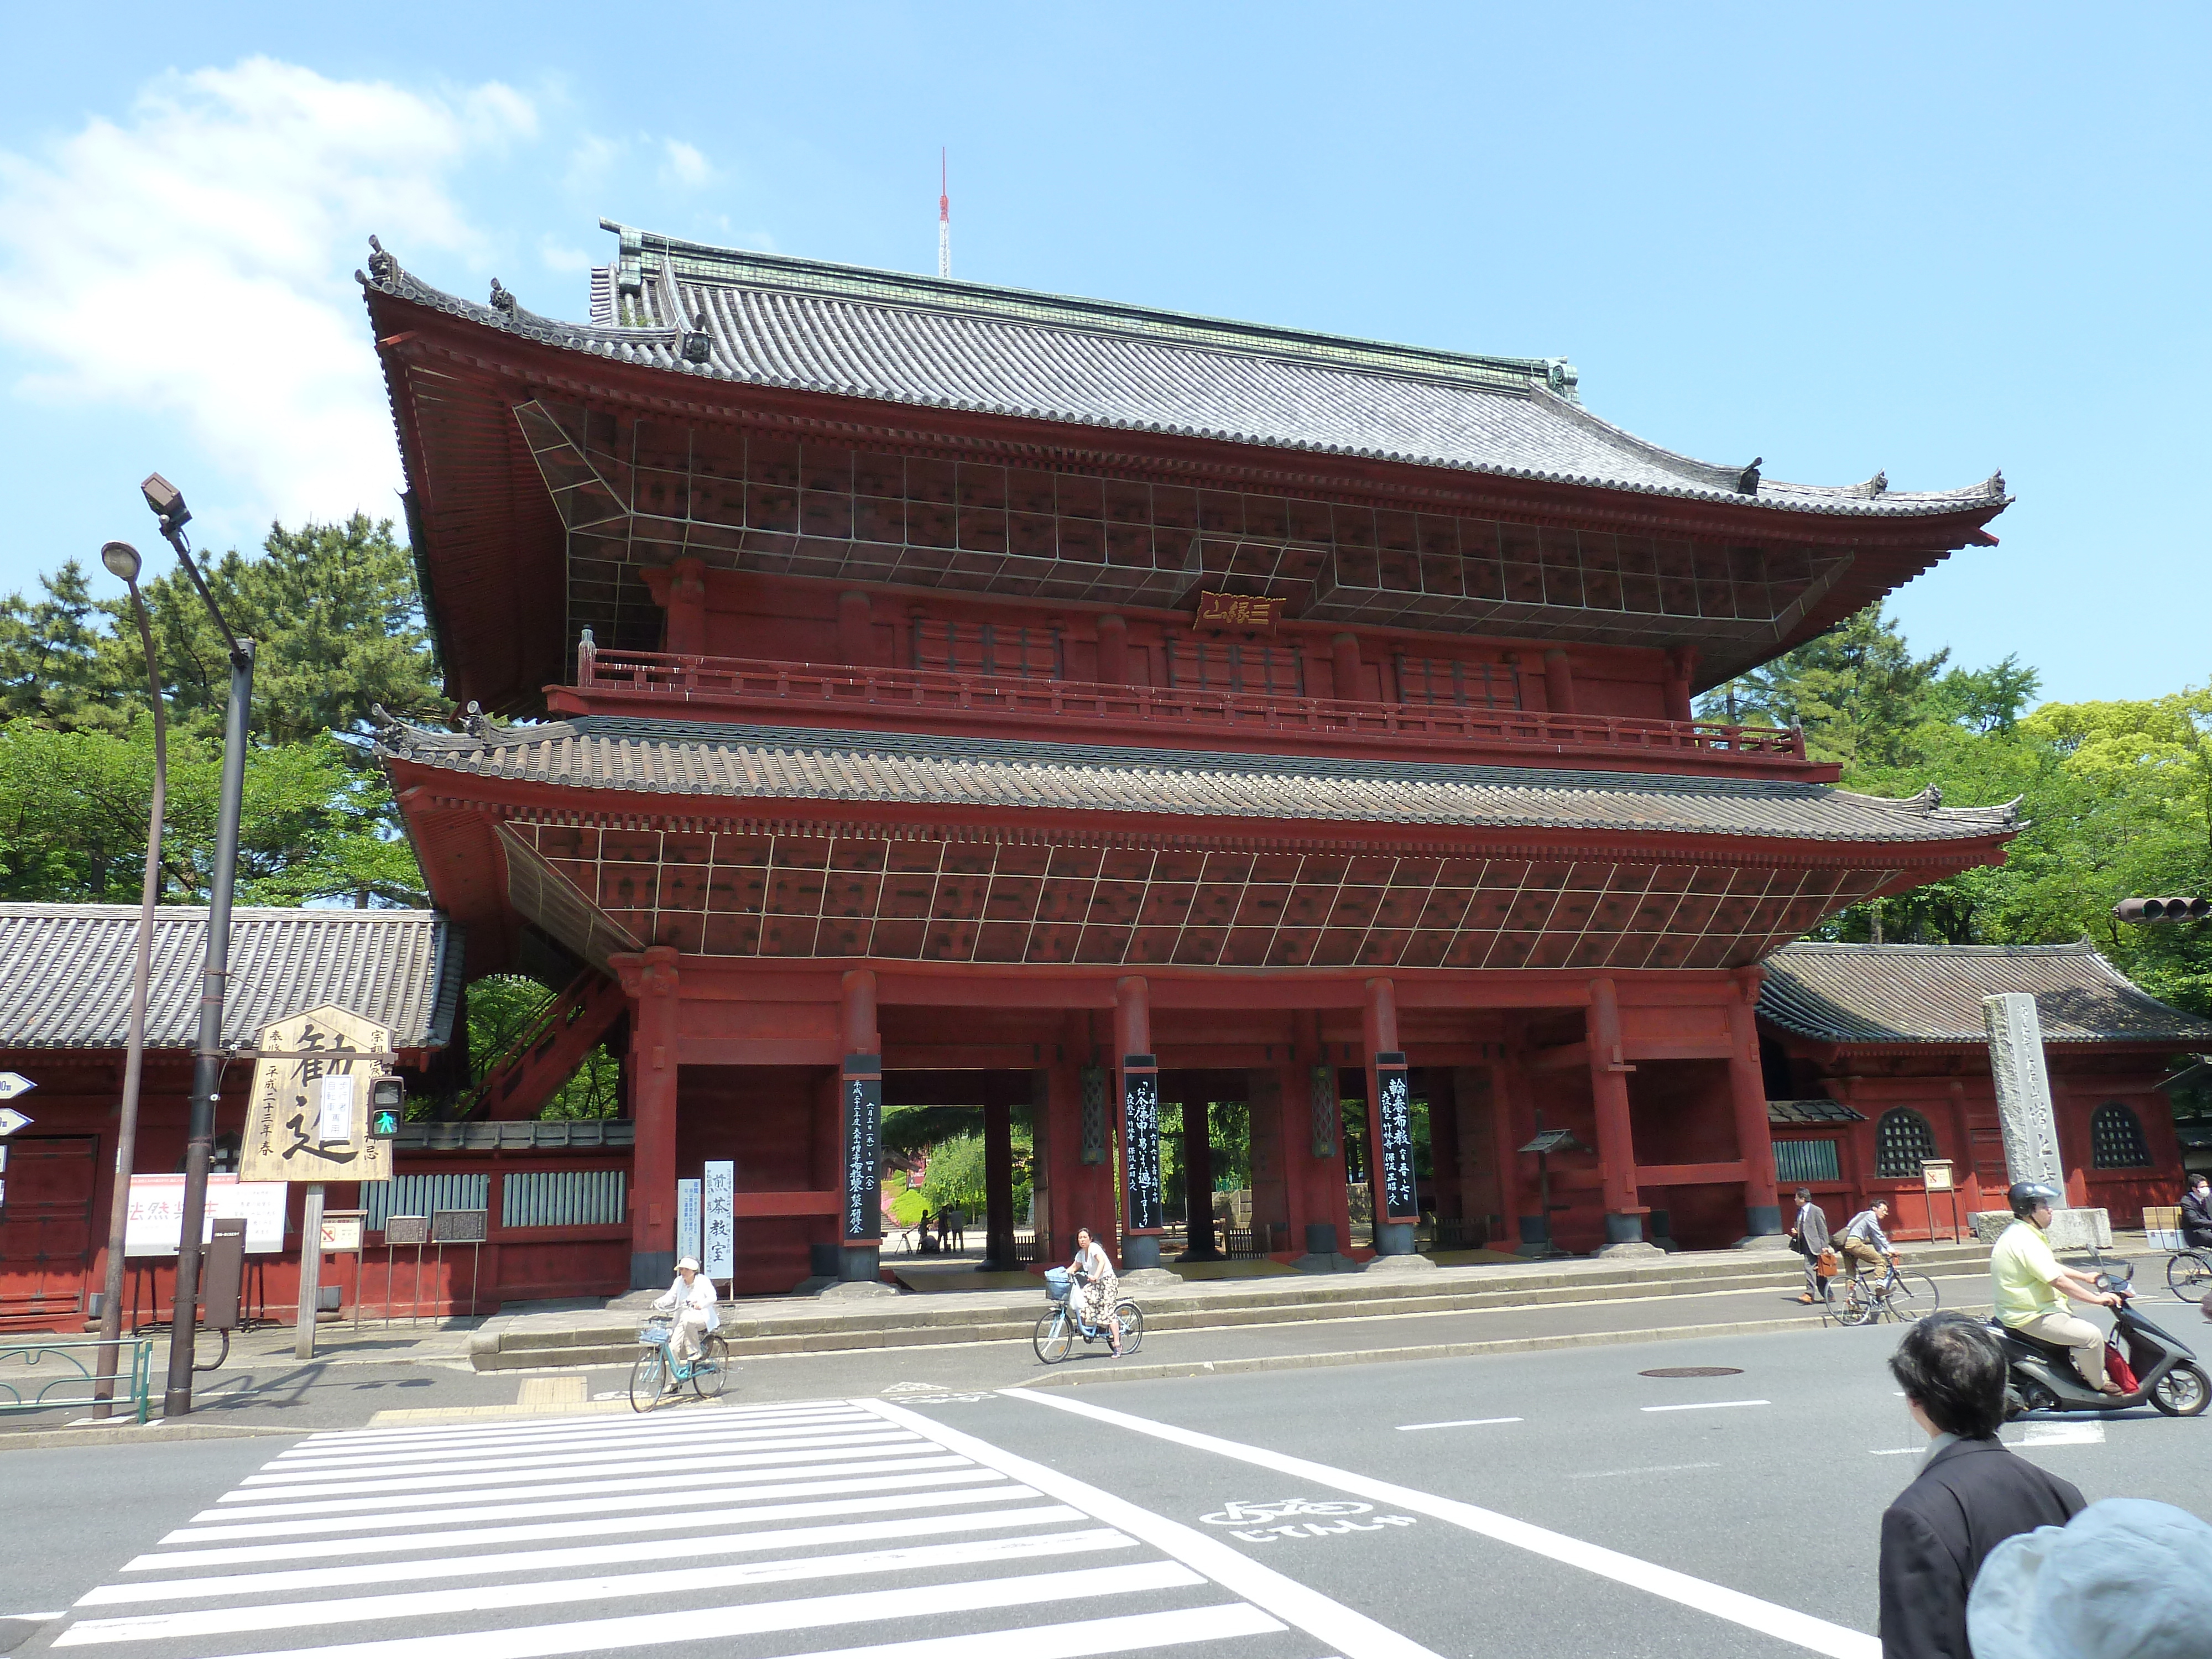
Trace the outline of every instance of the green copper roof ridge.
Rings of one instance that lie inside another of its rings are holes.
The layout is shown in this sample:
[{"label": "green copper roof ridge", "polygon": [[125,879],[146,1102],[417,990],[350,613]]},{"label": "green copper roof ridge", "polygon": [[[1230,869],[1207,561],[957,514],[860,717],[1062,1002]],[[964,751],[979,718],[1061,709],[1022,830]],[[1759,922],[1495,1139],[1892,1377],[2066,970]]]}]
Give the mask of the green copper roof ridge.
[{"label": "green copper roof ridge", "polygon": [[600,228],[637,239],[641,255],[658,255],[685,278],[728,281],[736,268],[760,284],[820,296],[889,303],[988,319],[1050,324],[1107,334],[1406,373],[1497,390],[1542,387],[1574,398],[1575,373],[1564,358],[1529,358],[1459,351],[1228,319],[1165,308],[693,242],[601,218]]}]

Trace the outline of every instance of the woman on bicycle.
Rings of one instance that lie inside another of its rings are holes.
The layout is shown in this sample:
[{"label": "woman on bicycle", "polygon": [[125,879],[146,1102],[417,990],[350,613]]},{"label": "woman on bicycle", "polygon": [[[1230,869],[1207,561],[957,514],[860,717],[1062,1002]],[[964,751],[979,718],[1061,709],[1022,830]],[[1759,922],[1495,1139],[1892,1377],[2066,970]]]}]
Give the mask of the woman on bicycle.
[{"label": "woman on bicycle", "polygon": [[718,1296],[714,1283],[702,1273],[697,1260],[687,1256],[678,1263],[676,1279],[669,1290],[652,1305],[655,1310],[674,1310],[678,1317],[672,1335],[668,1391],[678,1388],[677,1373],[684,1364],[697,1358],[703,1348],[703,1336],[719,1326]]},{"label": "woman on bicycle", "polygon": [[1112,1315],[1115,1302],[1116,1274],[1109,1255],[1093,1237],[1088,1227],[1078,1230],[1070,1270],[1082,1298],[1081,1318],[1085,1326],[1105,1330],[1112,1353],[1118,1358],[1121,1351],[1119,1328]]}]

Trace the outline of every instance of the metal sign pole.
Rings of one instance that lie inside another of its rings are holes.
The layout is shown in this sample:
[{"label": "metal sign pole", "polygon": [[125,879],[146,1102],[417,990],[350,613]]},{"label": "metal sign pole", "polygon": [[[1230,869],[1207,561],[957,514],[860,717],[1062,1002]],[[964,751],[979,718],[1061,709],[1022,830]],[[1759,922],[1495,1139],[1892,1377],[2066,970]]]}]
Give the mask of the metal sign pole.
[{"label": "metal sign pole", "polygon": [[321,1182],[307,1184],[301,1246],[298,1312],[295,1330],[295,1358],[304,1361],[313,1358],[320,1264],[325,1189]]}]

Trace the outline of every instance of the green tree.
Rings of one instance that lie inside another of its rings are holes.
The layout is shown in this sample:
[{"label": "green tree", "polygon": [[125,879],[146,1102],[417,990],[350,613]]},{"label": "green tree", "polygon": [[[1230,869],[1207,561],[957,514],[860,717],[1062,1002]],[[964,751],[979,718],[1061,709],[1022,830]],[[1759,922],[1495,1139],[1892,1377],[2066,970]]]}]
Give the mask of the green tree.
[{"label": "green tree", "polygon": [[1894,764],[1906,757],[1913,732],[1931,714],[1930,693],[1949,657],[1947,650],[1925,658],[1914,657],[1896,623],[1874,606],[1856,614],[1829,632],[1706,694],[1699,706],[1700,718],[1804,728],[1808,755],[1816,759],[1871,764]]},{"label": "green tree", "polygon": [[[506,974],[483,976],[468,986],[467,1024],[471,1082],[482,1082],[558,994],[540,981],[521,975]],[[539,1120],[605,1119],[620,1115],[620,1063],[605,1044],[596,1045],[571,1077],[557,1089],[538,1114]]]},{"label": "green tree", "polygon": [[[28,602],[19,592],[0,599],[0,720],[30,719],[57,729],[112,728],[127,723],[111,665],[102,655],[109,616],[91,596],[82,565],[70,559],[54,574],[40,578],[42,597]],[[143,703],[146,675],[141,665],[131,676]]]}]

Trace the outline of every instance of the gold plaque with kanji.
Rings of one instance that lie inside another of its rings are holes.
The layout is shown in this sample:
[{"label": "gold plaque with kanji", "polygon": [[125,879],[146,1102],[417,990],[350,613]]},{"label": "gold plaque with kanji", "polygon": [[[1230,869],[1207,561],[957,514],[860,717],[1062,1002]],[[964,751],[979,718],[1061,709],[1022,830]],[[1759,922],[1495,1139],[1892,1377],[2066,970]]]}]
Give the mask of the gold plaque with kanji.
[{"label": "gold plaque with kanji", "polygon": [[257,1059],[240,1152],[240,1177],[244,1182],[345,1182],[389,1180],[392,1174],[392,1143],[368,1135],[368,1079],[382,1073],[391,1036],[385,1028],[336,1006],[327,1006],[264,1026],[258,1046],[263,1054],[286,1057]]}]

